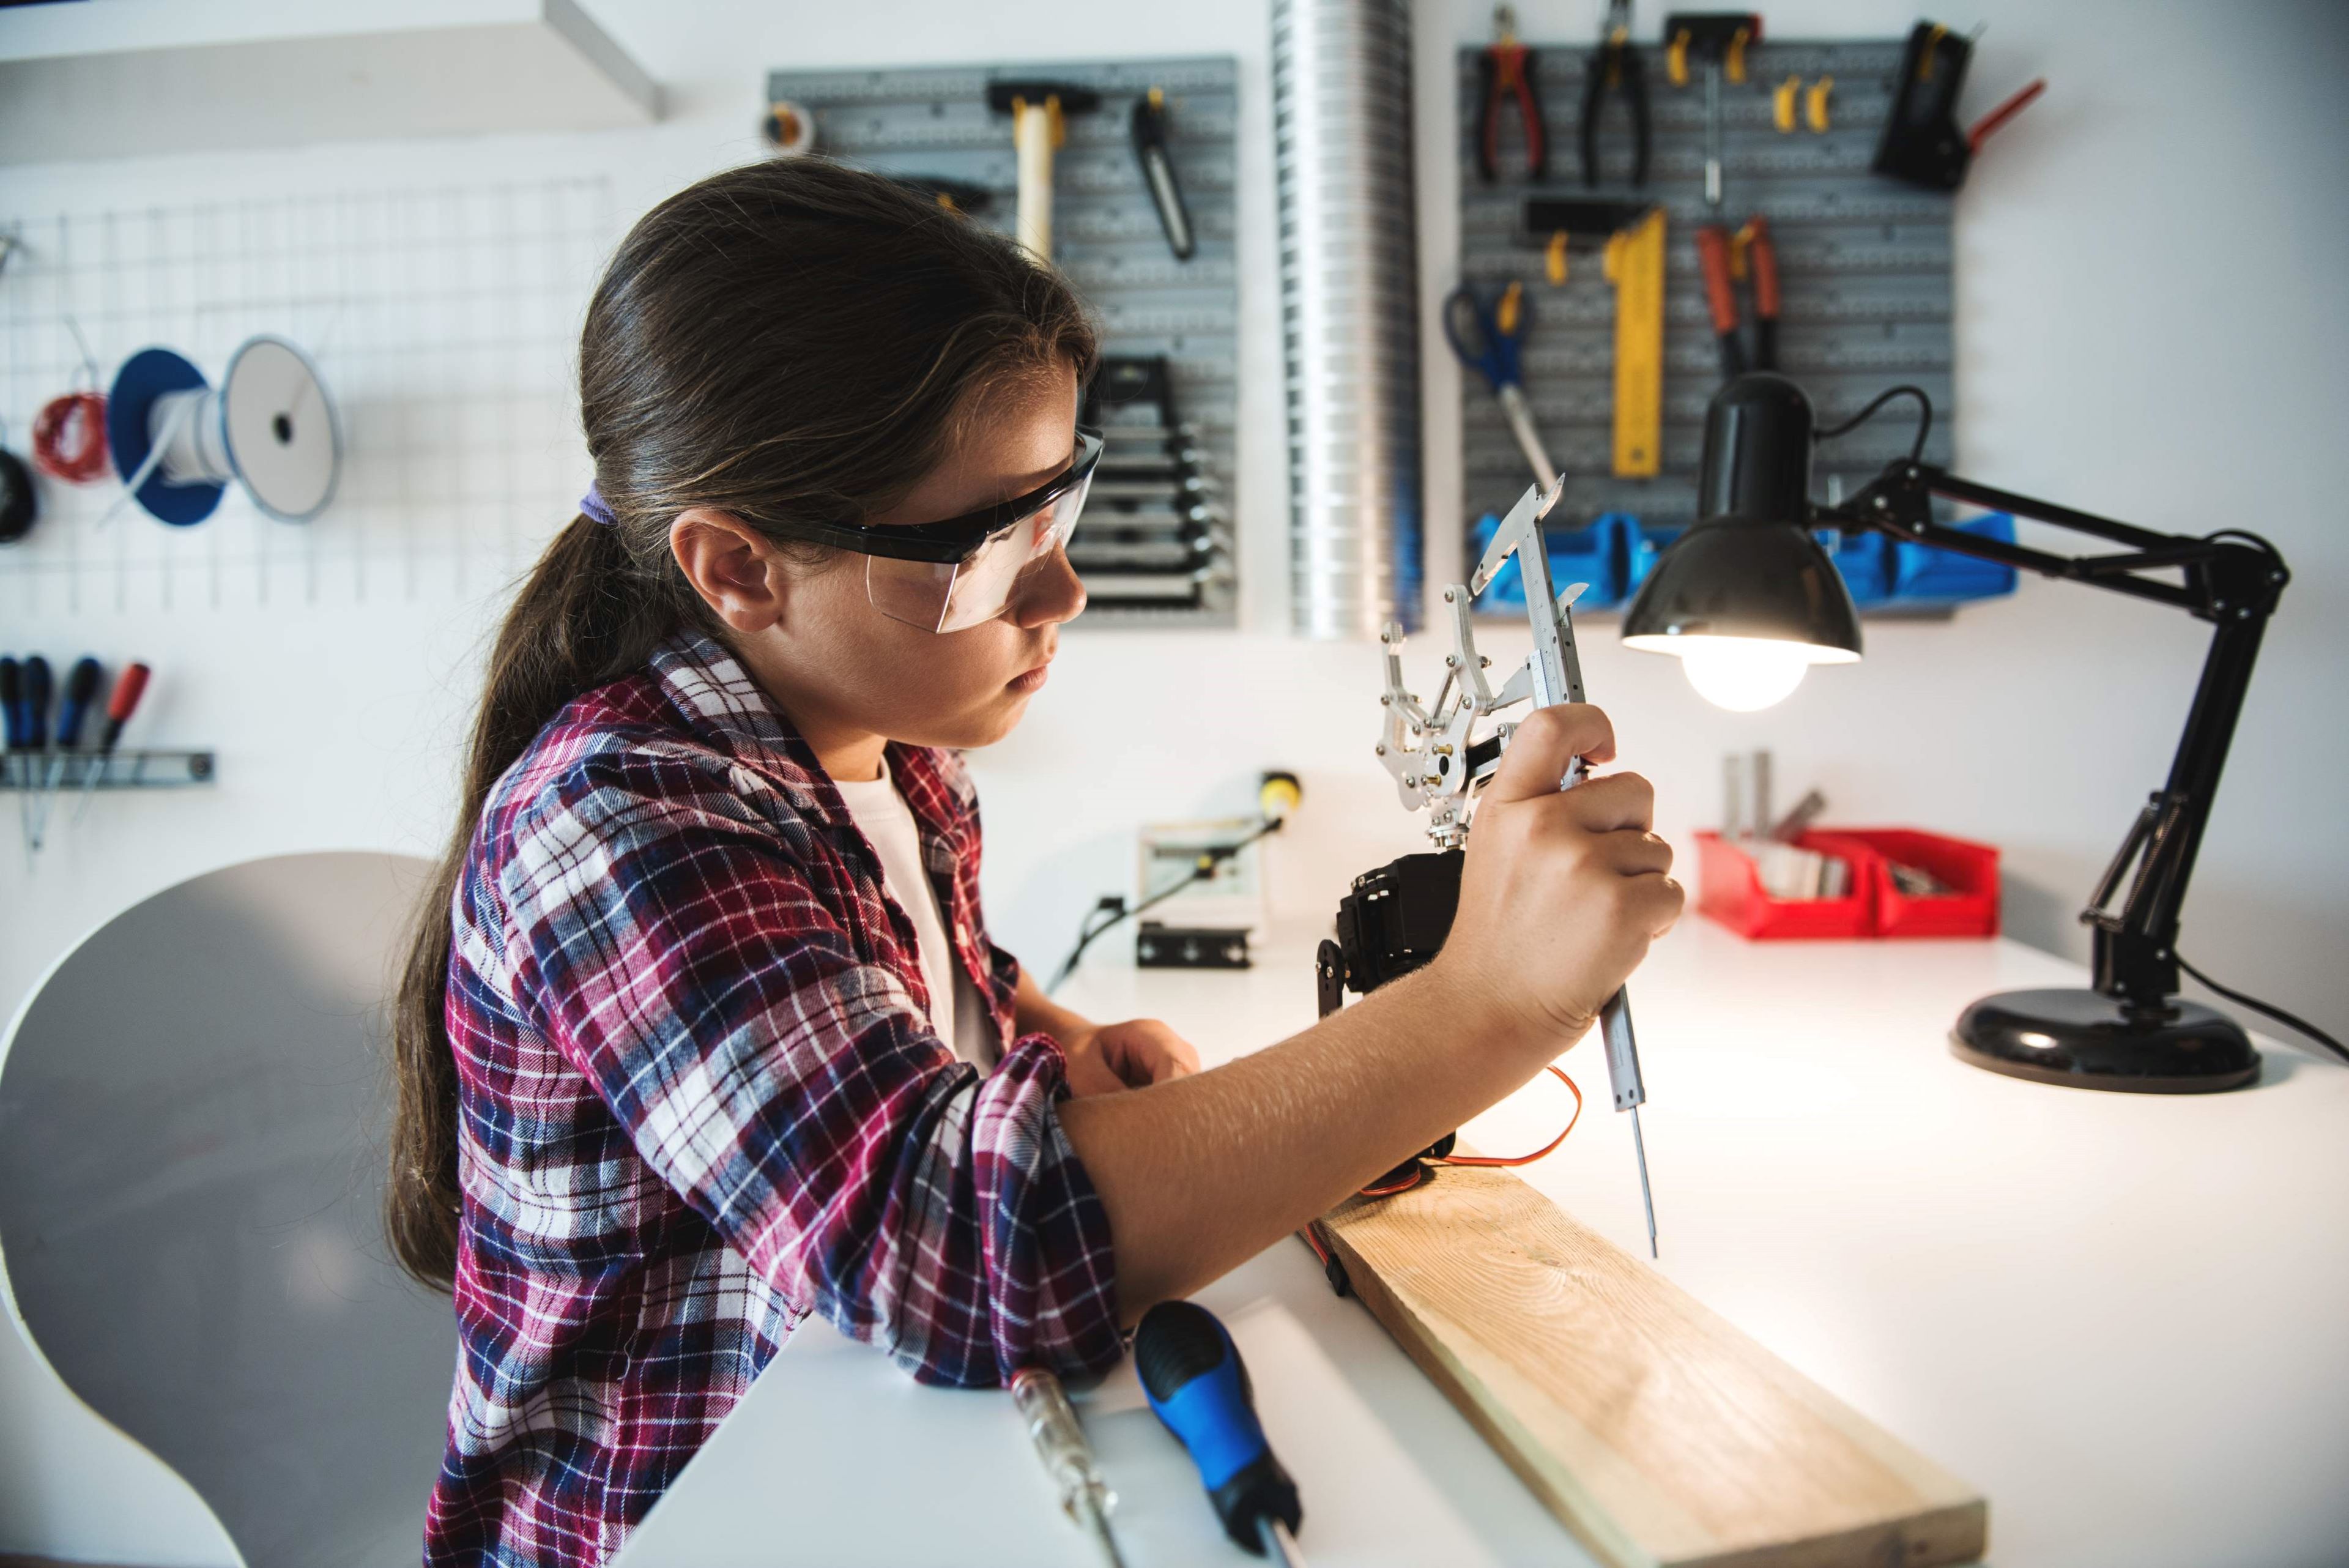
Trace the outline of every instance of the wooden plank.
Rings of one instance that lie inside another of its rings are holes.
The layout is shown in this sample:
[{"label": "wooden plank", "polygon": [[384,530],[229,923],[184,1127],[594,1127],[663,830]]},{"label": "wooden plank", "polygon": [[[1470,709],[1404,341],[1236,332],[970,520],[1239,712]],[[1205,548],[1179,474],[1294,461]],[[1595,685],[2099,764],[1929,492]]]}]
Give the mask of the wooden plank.
[{"label": "wooden plank", "polygon": [[1919,1568],[1977,1562],[1986,1546],[1987,1503],[1969,1488],[1827,1393],[1654,1271],[1579,1224],[1509,1172],[1449,1166],[1416,1189],[1385,1199],[1350,1201],[1326,1220],[1355,1293],[1546,1505],[1603,1561],[1625,1568]]}]

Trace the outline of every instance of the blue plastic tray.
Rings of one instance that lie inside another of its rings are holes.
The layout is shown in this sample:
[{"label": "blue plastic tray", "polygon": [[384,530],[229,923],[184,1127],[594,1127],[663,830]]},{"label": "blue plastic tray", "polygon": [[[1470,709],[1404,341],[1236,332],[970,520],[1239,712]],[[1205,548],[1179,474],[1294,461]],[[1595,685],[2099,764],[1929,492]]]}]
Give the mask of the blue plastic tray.
[{"label": "blue plastic tray", "polygon": [[[2013,568],[1866,532],[1825,529],[1818,532],[1818,539],[1843,577],[1856,607],[1863,610],[1887,605],[1932,607],[2001,596],[2013,592],[2017,577]],[[1623,598],[1635,595],[1665,548],[1683,532],[1678,527],[1648,527],[1620,514],[1609,514],[1630,526],[1624,556]],[[2014,521],[2007,514],[1992,513],[1955,525],[1965,531],[2012,543]]]},{"label": "blue plastic tray", "polygon": [[[1606,514],[1582,528],[1569,531],[1544,530],[1551,576],[1559,589],[1578,580],[1590,586],[1577,604],[1579,608],[1612,607],[1628,597],[1630,555],[1640,530],[1636,519],[1623,514]],[[1511,558],[1495,576],[1474,607],[1480,611],[1523,609],[1525,599],[1517,560]],[[1501,519],[1490,512],[1480,518],[1474,530],[1474,548],[1479,557],[1494,537]]]},{"label": "blue plastic tray", "polygon": [[1891,596],[1894,567],[1892,550],[1895,541],[1873,531],[1857,532],[1831,528],[1817,530],[1816,535],[1842,576],[1856,607],[1862,609],[1882,604]]},{"label": "blue plastic tray", "polygon": [[[1907,541],[1896,541],[1892,587],[1892,601],[1902,606],[1950,605],[2012,594],[2016,590],[2017,569],[2000,563],[1980,560]],[[1952,524],[1960,531],[2011,544],[2014,539],[2014,520],[2011,514],[1992,513],[1977,516]]]}]

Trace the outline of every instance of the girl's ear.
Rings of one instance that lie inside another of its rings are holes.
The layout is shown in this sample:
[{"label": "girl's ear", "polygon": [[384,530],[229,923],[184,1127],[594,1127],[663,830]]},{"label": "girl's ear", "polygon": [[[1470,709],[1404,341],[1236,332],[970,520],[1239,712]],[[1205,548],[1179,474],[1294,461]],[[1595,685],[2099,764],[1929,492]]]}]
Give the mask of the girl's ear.
[{"label": "girl's ear", "polygon": [[748,634],[765,630],[781,618],[786,584],[782,563],[771,542],[727,513],[696,506],[679,513],[672,523],[669,537],[670,549],[688,582],[706,604],[733,630]]}]

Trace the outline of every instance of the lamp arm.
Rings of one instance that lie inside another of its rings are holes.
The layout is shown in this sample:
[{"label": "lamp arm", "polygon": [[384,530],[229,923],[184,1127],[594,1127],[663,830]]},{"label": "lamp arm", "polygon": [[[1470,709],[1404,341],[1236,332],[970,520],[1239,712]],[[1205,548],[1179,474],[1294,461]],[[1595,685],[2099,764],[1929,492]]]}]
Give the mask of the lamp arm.
[{"label": "lamp arm", "polygon": [[[2166,785],[2151,795],[2080,918],[2093,929],[2095,988],[2140,1013],[2168,1014],[2180,981],[2177,945],[2180,909],[2268,619],[2290,577],[2280,554],[2262,541],[2164,535],[1976,483],[1922,462],[1897,458],[1873,481],[1842,505],[1815,509],[1821,523],[1859,528],[2180,607],[2216,628]],[[1936,494],[2045,522],[2127,546],[2120,553],[2072,557],[1964,533],[1933,521],[1930,503]],[[2136,873],[2117,910],[2111,900],[2134,864]],[[2141,575],[2171,567],[2183,571],[2180,583]]]},{"label": "lamp arm", "polygon": [[[2212,618],[2206,605],[2210,596],[2193,581],[2196,570],[2233,551],[2265,556],[2251,546],[2190,536],[2165,535],[1977,483],[1930,464],[1896,459],[1873,481],[1840,506],[1817,508],[1820,521],[1842,527],[1872,529],[1896,537],[2058,578],[2080,581]],[[2125,552],[2095,556],[2065,556],[1965,533],[1933,521],[1930,501],[1937,495],[2044,522],[2132,547]],[[2184,585],[2137,575],[2168,567],[2187,567],[2189,581]]]}]

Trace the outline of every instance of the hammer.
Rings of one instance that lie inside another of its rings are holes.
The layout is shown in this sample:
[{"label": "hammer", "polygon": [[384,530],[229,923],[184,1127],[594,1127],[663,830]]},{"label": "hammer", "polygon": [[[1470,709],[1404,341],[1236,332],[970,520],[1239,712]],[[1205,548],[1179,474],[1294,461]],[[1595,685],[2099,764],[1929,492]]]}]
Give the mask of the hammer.
[{"label": "hammer", "polygon": [[1018,210],[1016,229],[1017,240],[1041,259],[1050,258],[1053,152],[1065,138],[1065,116],[1097,111],[1102,102],[1099,92],[1072,83],[1033,78],[998,81],[988,84],[989,109],[1012,117],[1018,167]]}]

